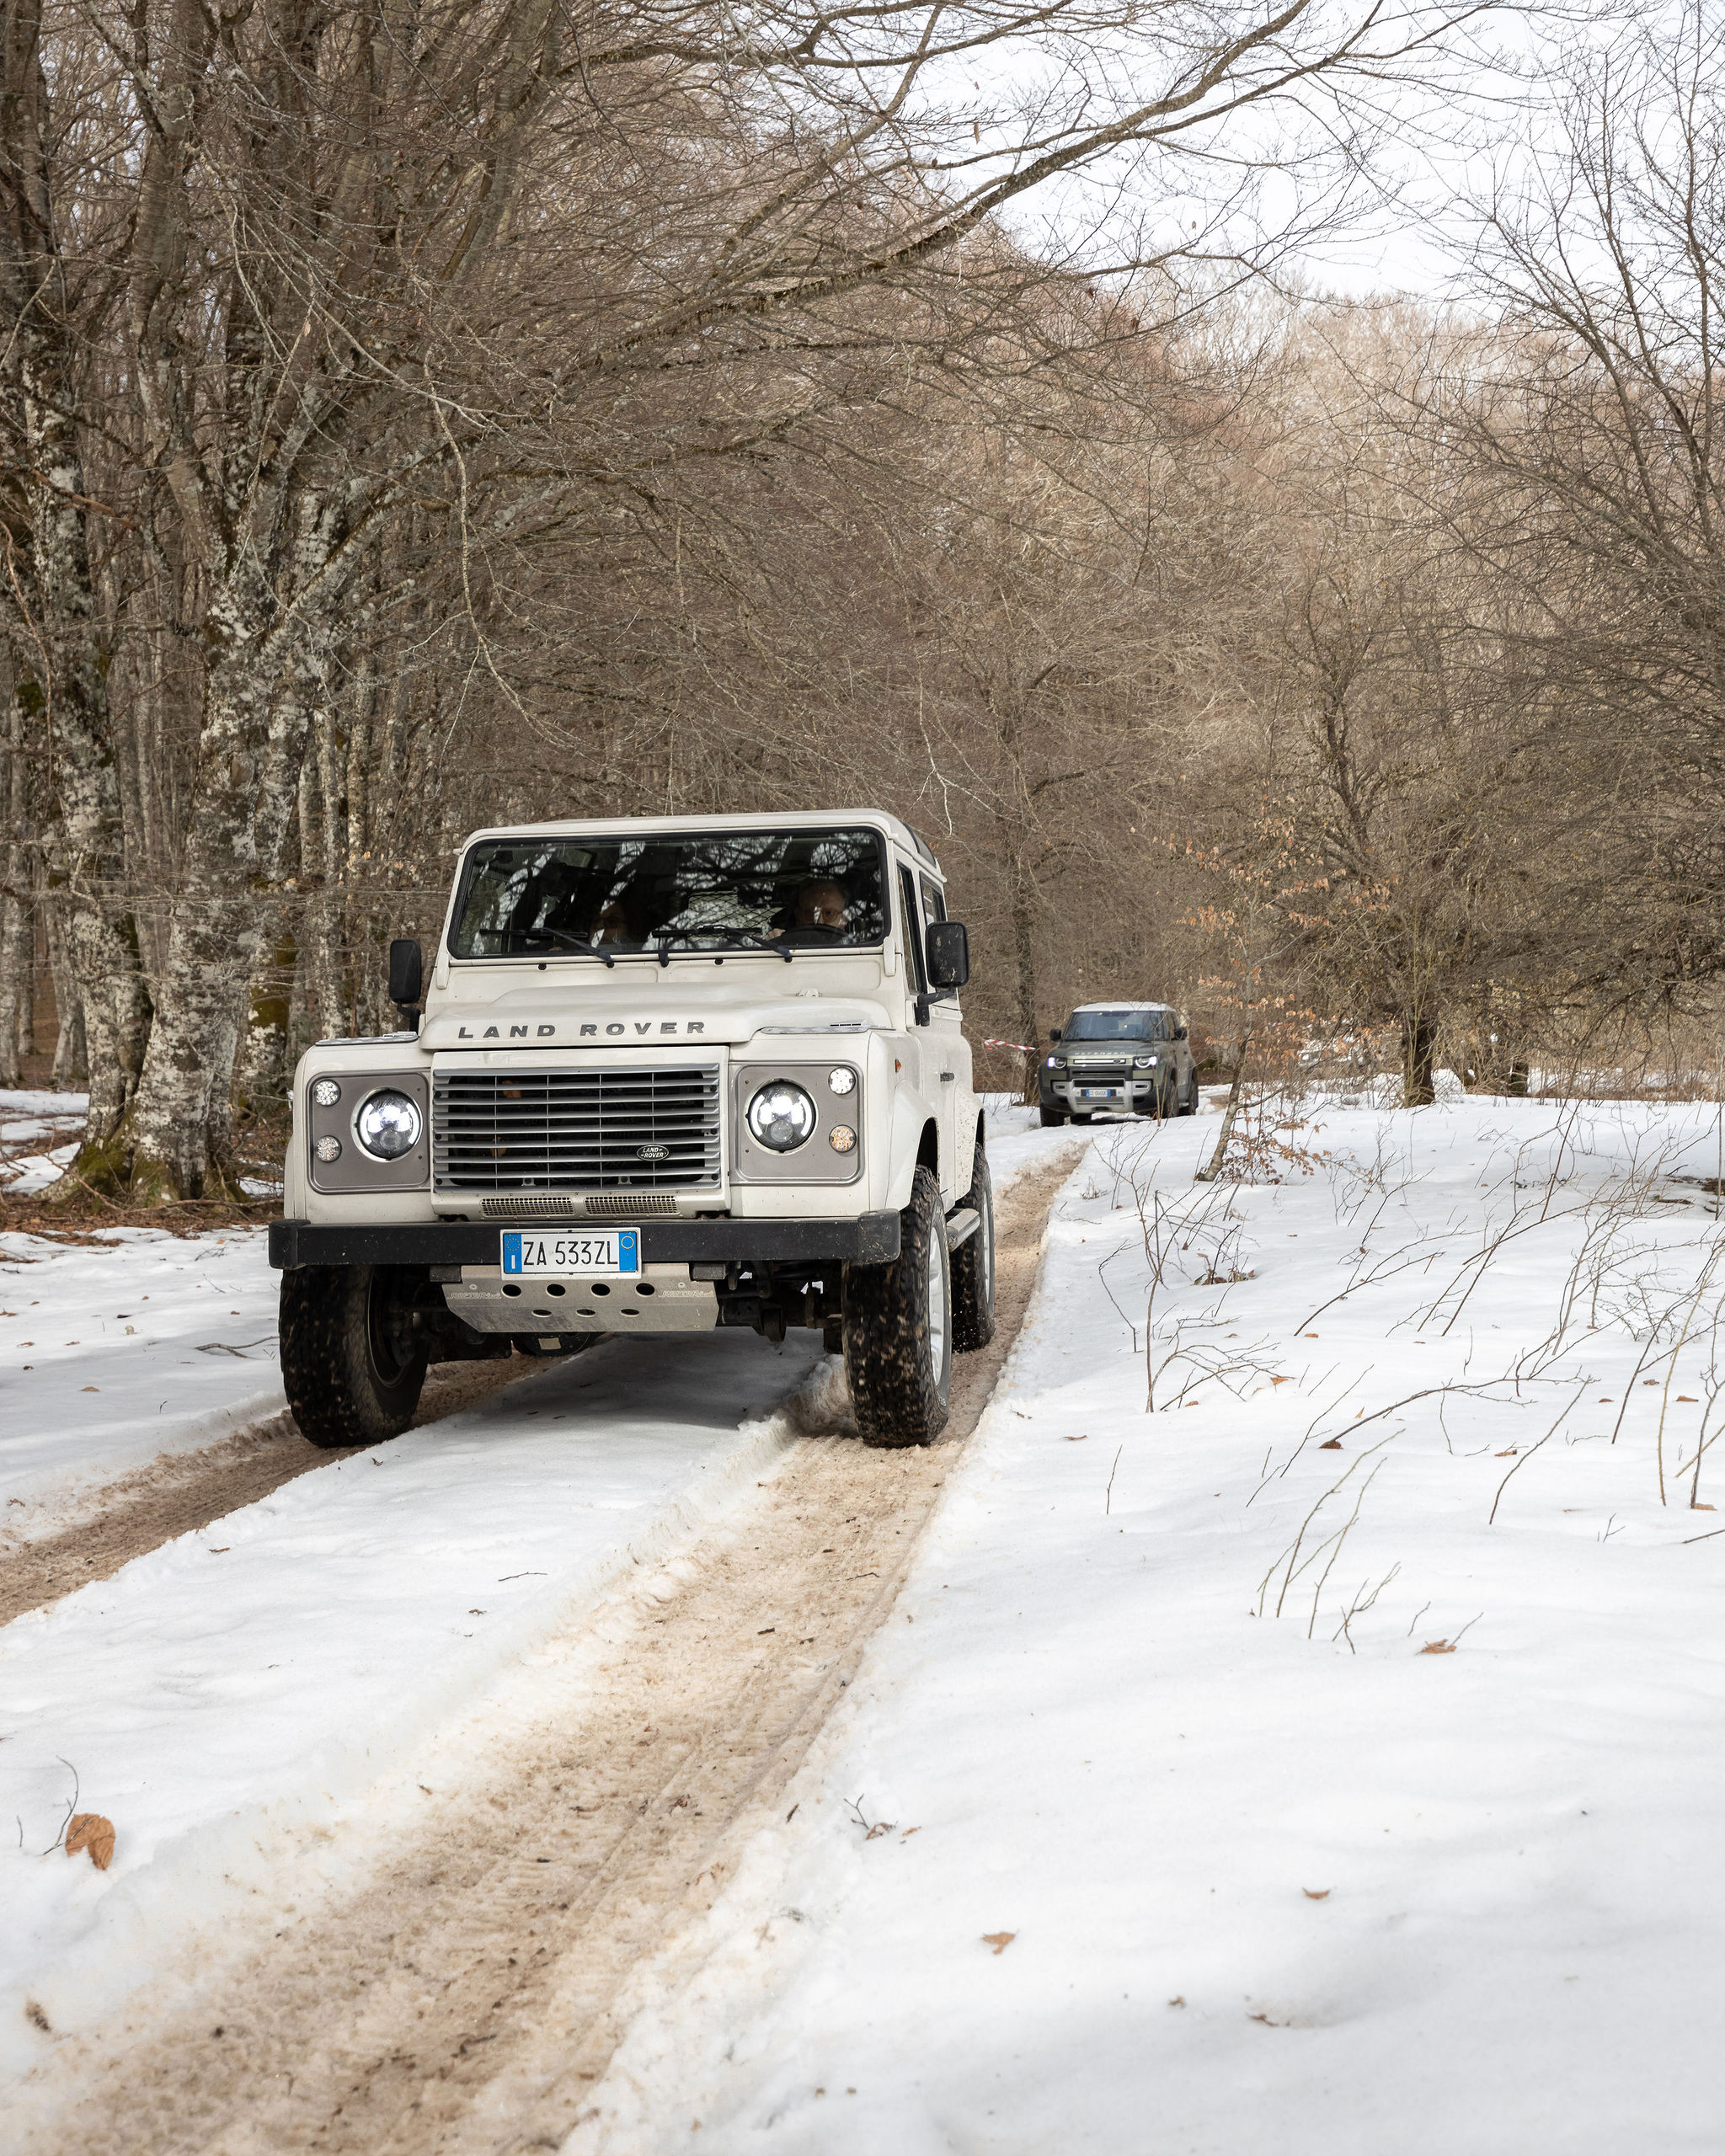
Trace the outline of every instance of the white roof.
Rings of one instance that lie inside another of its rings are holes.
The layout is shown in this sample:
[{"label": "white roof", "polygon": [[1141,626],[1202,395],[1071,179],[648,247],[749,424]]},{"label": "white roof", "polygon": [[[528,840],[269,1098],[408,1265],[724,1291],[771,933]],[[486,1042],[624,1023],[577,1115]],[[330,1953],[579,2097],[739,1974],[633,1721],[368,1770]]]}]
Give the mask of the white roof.
[{"label": "white roof", "polygon": [[1150,1000],[1139,1001],[1088,1003],[1071,1007],[1071,1015],[1076,1016],[1081,1011],[1108,1012],[1146,1010],[1172,1010],[1174,1006]]}]

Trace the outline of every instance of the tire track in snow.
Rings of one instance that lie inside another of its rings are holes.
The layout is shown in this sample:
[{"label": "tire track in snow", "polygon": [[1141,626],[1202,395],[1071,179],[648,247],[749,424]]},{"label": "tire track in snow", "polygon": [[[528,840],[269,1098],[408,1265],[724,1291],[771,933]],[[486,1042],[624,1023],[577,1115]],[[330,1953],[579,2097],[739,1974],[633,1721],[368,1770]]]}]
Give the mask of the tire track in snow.
[{"label": "tire track in snow", "polygon": [[623,2032],[618,1997],[632,1970],[683,1920],[718,1897],[743,1840],[791,1778],[895,1599],[918,1540],[991,1391],[1029,1302],[1049,1203],[1082,1150],[1067,1148],[1019,1176],[999,1202],[996,1340],[956,1365],[952,1420],[942,1443],[926,1451],[882,1452],[828,1433],[797,1441],[757,1498],[648,1583],[617,1596],[580,1629],[595,1655],[577,1709],[513,1719],[494,1738],[489,1774],[451,1796],[430,1793],[411,1835],[379,1854],[366,1888],[324,1903],[209,1984],[198,2004],[153,2030],[135,2006],[114,2027],[67,2041],[43,2074],[76,2095],[25,2146],[115,2156],[189,2148],[232,2156],[312,2148],[381,2156],[557,2148]]},{"label": "tire track in snow", "polygon": [[[77,1517],[67,1527],[0,1553],[0,1625],[51,1604],[83,1586],[109,1577],[134,1559],[251,1503],[307,1472],[365,1449],[322,1450],[302,1437],[290,1412],[284,1410],[197,1451],[165,1454],[80,1499]],[[546,1362],[514,1357],[505,1361],[441,1365],[430,1371],[413,1428],[459,1414],[499,1390],[553,1367]]]}]

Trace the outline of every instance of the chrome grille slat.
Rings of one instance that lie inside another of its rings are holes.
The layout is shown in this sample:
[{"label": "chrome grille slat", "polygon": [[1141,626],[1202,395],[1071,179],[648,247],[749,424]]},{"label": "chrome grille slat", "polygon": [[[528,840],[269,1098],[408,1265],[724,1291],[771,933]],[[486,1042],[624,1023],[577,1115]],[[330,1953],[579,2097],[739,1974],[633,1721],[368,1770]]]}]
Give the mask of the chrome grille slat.
[{"label": "chrome grille slat", "polygon": [[[719,1183],[721,1099],[718,1068],[706,1065],[667,1069],[443,1071],[434,1075],[432,1114],[434,1189],[448,1192],[692,1190],[716,1187]],[[643,1159],[641,1149],[664,1149],[664,1158]]]}]

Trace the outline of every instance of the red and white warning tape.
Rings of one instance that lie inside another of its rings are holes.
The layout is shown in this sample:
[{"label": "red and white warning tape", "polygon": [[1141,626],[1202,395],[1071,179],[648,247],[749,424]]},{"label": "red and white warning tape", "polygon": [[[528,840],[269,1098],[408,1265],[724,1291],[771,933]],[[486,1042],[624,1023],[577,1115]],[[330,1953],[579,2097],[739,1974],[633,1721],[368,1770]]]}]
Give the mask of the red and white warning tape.
[{"label": "red and white warning tape", "polygon": [[1022,1053],[1033,1056],[1039,1054],[1039,1050],[1036,1045],[1022,1043],[1006,1040],[987,1038],[981,1044],[986,1047],[997,1047],[1012,1049]]}]

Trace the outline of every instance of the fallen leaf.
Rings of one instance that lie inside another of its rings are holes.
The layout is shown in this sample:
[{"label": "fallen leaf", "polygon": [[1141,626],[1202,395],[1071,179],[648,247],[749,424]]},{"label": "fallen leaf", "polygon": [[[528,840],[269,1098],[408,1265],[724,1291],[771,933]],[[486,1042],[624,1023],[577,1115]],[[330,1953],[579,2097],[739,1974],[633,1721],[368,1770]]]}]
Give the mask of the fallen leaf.
[{"label": "fallen leaf", "polygon": [[1712,1504],[1702,1502],[1696,1502],[1691,1505],[1690,1509],[1703,1511],[1713,1511],[1717,1508]]},{"label": "fallen leaf", "polygon": [[1445,1639],[1424,1644],[1419,1651],[1422,1655],[1450,1654],[1456,1651],[1455,1646]]},{"label": "fallen leaf", "polygon": [[1323,1443],[1319,1449],[1342,1449],[1340,1438],[1333,1438]]},{"label": "fallen leaf", "polygon": [[1186,2004],[1184,1995],[1177,1995],[1168,2000],[1167,2004],[1172,2008],[1183,2008]]},{"label": "fallen leaf", "polygon": [[[1696,1396],[1679,1395],[1675,1396],[1678,1403],[1698,1404]],[[86,1390],[94,1390],[94,1388],[86,1388]]]},{"label": "fallen leaf", "polygon": [[1064,1441],[1068,1442],[1079,1442],[1087,1441],[1088,1433],[1078,1433],[1066,1436]]},{"label": "fallen leaf", "polygon": [[1320,1890],[1301,1889],[1306,1897],[1316,1901],[1321,1901],[1328,1897],[1332,1890],[1328,1889]]},{"label": "fallen leaf", "polygon": [[904,1831],[901,1838],[907,1838],[921,1830],[919,1827],[913,1827]]},{"label": "fallen leaf", "polygon": [[1010,1932],[998,1932],[995,1934],[982,1935],[983,1942],[991,1945],[996,1958],[1016,1937],[1016,1934]]},{"label": "fallen leaf", "polygon": [[1314,1332],[1303,1336],[1306,1338],[1311,1339],[1317,1339],[1320,1336]]},{"label": "fallen leaf", "polygon": [[1270,1381],[1273,1387],[1292,1380],[1290,1377],[1284,1375],[1272,1375]]},{"label": "fallen leaf", "polygon": [[81,1388],[81,1391],[88,1393],[95,1393],[99,1391],[99,1388],[93,1385],[87,1385]]},{"label": "fallen leaf", "polygon": [[1510,1448],[1495,1454],[1496,1458],[1513,1457],[1517,1455],[1519,1448]]},{"label": "fallen leaf", "polygon": [[895,1822],[878,1822],[869,1827],[864,1839],[870,1840],[895,1831]]},{"label": "fallen leaf", "polygon": [[101,1815],[79,1812],[72,1818],[66,1831],[65,1847],[68,1858],[87,1849],[94,1867],[104,1871],[112,1861],[115,1841],[115,1830],[111,1822]]}]

